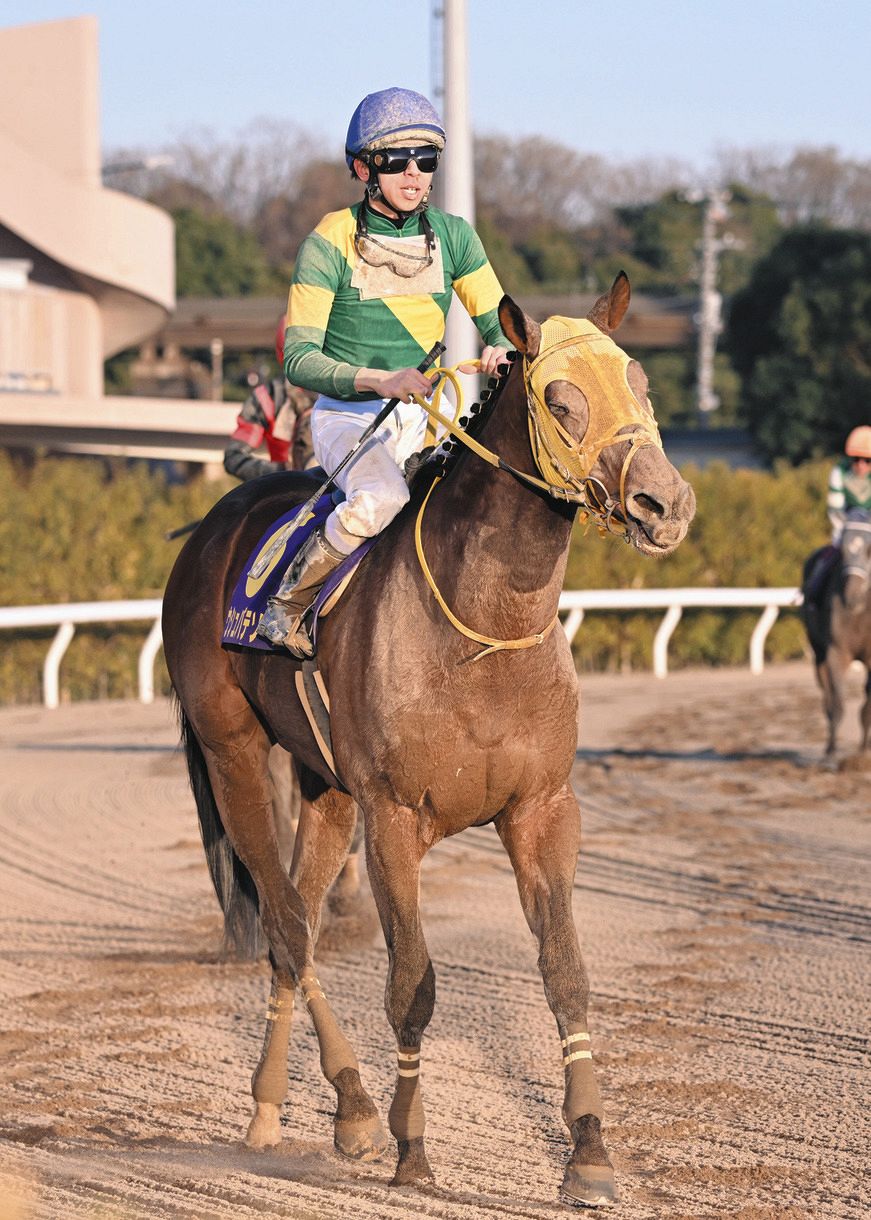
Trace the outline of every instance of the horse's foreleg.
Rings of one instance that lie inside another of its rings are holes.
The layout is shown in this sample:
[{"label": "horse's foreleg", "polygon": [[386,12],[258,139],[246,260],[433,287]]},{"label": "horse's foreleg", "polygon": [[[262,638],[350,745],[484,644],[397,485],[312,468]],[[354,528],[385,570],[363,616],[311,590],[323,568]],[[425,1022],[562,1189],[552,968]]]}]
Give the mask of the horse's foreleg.
[{"label": "horse's foreleg", "polygon": [[562,1194],[568,1202],[593,1206],[611,1204],[616,1198],[614,1175],[601,1134],[602,1102],[594,1075],[587,1012],[589,990],[572,913],[572,896],[580,837],[580,820],[576,801],[568,786],[545,803],[531,803],[501,816],[496,821],[497,830],[509,854],[513,866],[525,917],[539,944],[539,964],[547,1000],[556,1020],[561,1042],[565,1080],[563,1117],[575,1145],[562,1182]]},{"label": "horse's foreleg", "polygon": [[388,809],[382,826],[367,808],[366,827],[366,855],[369,878],[387,945],[389,962],[385,1002],[387,1015],[397,1040],[398,1077],[389,1114],[389,1127],[398,1144],[398,1162],[392,1185],[407,1185],[433,1178],[424,1147],[425,1120],[420,1085],[421,1041],[433,1013],[435,998],[435,976],[421,928],[419,905],[420,862],[425,851],[420,839],[417,810],[393,806]]},{"label": "horse's foreleg", "polygon": [[[334,1145],[341,1154],[360,1160],[373,1160],[384,1152],[387,1140],[376,1107],[362,1085],[357,1058],[334,1018],[313,969],[299,980],[318,1036],[322,1071],[337,1093],[337,1108],[334,1124]],[[302,801],[291,874],[308,912],[314,939],[317,939],[324,896],[346,861],[357,823],[357,807],[349,796],[330,790],[314,802]]]}]

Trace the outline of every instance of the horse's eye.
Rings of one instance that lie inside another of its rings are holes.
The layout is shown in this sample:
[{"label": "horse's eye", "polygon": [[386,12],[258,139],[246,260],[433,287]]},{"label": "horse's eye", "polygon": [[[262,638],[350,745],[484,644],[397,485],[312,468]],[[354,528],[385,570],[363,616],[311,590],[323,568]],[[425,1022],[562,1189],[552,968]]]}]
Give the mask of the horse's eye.
[{"label": "horse's eye", "polygon": [[569,416],[569,407],[564,403],[557,401],[552,401],[547,404],[552,414],[559,418],[563,418]]}]

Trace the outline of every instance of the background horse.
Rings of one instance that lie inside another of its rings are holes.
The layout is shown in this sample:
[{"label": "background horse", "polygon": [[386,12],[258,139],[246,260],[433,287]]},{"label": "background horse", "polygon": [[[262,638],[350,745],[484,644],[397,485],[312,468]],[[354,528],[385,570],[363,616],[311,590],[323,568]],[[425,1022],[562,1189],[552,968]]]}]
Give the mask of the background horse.
[{"label": "background horse", "polygon": [[[864,509],[852,509],[848,512],[840,547],[841,557],[833,566],[821,591],[814,601],[806,598],[803,608],[803,618],[814,655],[816,676],[822,692],[824,709],[828,722],[827,756],[835,754],[838,729],[844,713],[844,686],[847,669],[854,660],[859,660],[866,668],[865,699],[861,712],[861,751],[868,751],[871,734],[871,515]],[[816,552],[804,563],[803,585],[807,583],[814,564]]]},{"label": "background horse", "polygon": [[[183,739],[209,865],[231,940],[253,952],[261,924],[274,970],[269,1022],[252,1089],[256,1105],[246,1141],[257,1148],[280,1142],[279,1108],[286,1094],[288,1040],[295,993],[300,989],[318,1034],[323,1072],[337,1092],[334,1145],[346,1155],[367,1159],[381,1154],[386,1142],[375,1107],[361,1083],[358,1063],[316,978],[313,962],[323,896],[342,865],[355,825],[355,800],[364,813],[367,871],[388,949],[386,1011],[397,1041],[398,1072],[388,1124],[399,1145],[394,1185],[430,1179],[419,1074],[422,1039],[434,1009],[434,978],[419,911],[420,865],[425,853],[442,838],[492,821],[512,861],[524,913],[537,940],[545,994],[557,1024],[565,1071],[563,1116],[574,1141],[561,1189],[566,1200],[594,1205],[615,1199],[614,1177],[601,1132],[601,1101],[593,1071],[587,1019],[588,986],[572,915],[572,893],[580,840],[579,808],[569,784],[577,740],[577,680],[571,651],[556,616],[577,506],[619,529],[645,554],[666,555],[683,539],[694,511],[694,495],[662,452],[642,369],[608,338],[628,308],[629,281],[621,274],[585,320],[552,319],[540,327],[506,296],[500,306],[500,324],[519,352],[472,429],[495,465],[463,451],[443,480],[420,479],[405,510],[388,527],[318,631],[318,663],[329,694],[335,767],[345,792],[333,786],[294,687],[299,664],[291,655],[220,647],[228,599],[258,539],[280,514],[312,493],[312,482],[288,473],[236,489],[217,504],[181,551],[164,599],[164,653],[180,705]],[[266,774],[266,755],[276,739],[295,757],[304,798],[290,876],[280,865]]]}]

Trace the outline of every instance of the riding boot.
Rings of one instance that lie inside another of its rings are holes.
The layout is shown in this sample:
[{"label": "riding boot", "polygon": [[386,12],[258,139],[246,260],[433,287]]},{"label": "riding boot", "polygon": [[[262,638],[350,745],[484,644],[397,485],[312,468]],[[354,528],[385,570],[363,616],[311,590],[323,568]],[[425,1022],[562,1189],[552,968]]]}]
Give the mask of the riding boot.
[{"label": "riding boot", "polygon": [[333,547],[326,539],[322,528],[315,531],[304,544],[288,568],[276,593],[268,599],[266,608],[257,629],[257,633],[274,644],[283,645],[295,656],[301,659],[313,656],[314,648],[303,621],[304,615],[314,602],[317,593],[328,576],[348,556]]}]

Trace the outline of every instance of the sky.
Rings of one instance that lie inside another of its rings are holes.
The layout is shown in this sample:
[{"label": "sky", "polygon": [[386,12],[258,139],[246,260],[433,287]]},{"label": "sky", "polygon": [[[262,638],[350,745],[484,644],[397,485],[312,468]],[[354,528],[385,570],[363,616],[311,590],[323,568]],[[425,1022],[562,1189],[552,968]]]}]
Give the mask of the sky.
[{"label": "sky", "polygon": [[[845,157],[871,159],[871,1],[862,0],[556,0],[467,0],[470,110],[473,130],[481,135],[542,136],[583,153],[597,153],[618,162],[645,157],[678,159],[702,167],[722,148],[792,149],[801,146],[834,146]],[[392,85],[414,88],[433,97],[438,84],[436,0],[268,0],[89,0],[0,0],[0,28],[88,14],[98,17],[100,33],[102,134],[105,153],[124,148],[160,149],[201,128],[229,139],[260,118],[285,120],[323,140],[340,157],[350,113],[364,94]]]}]

